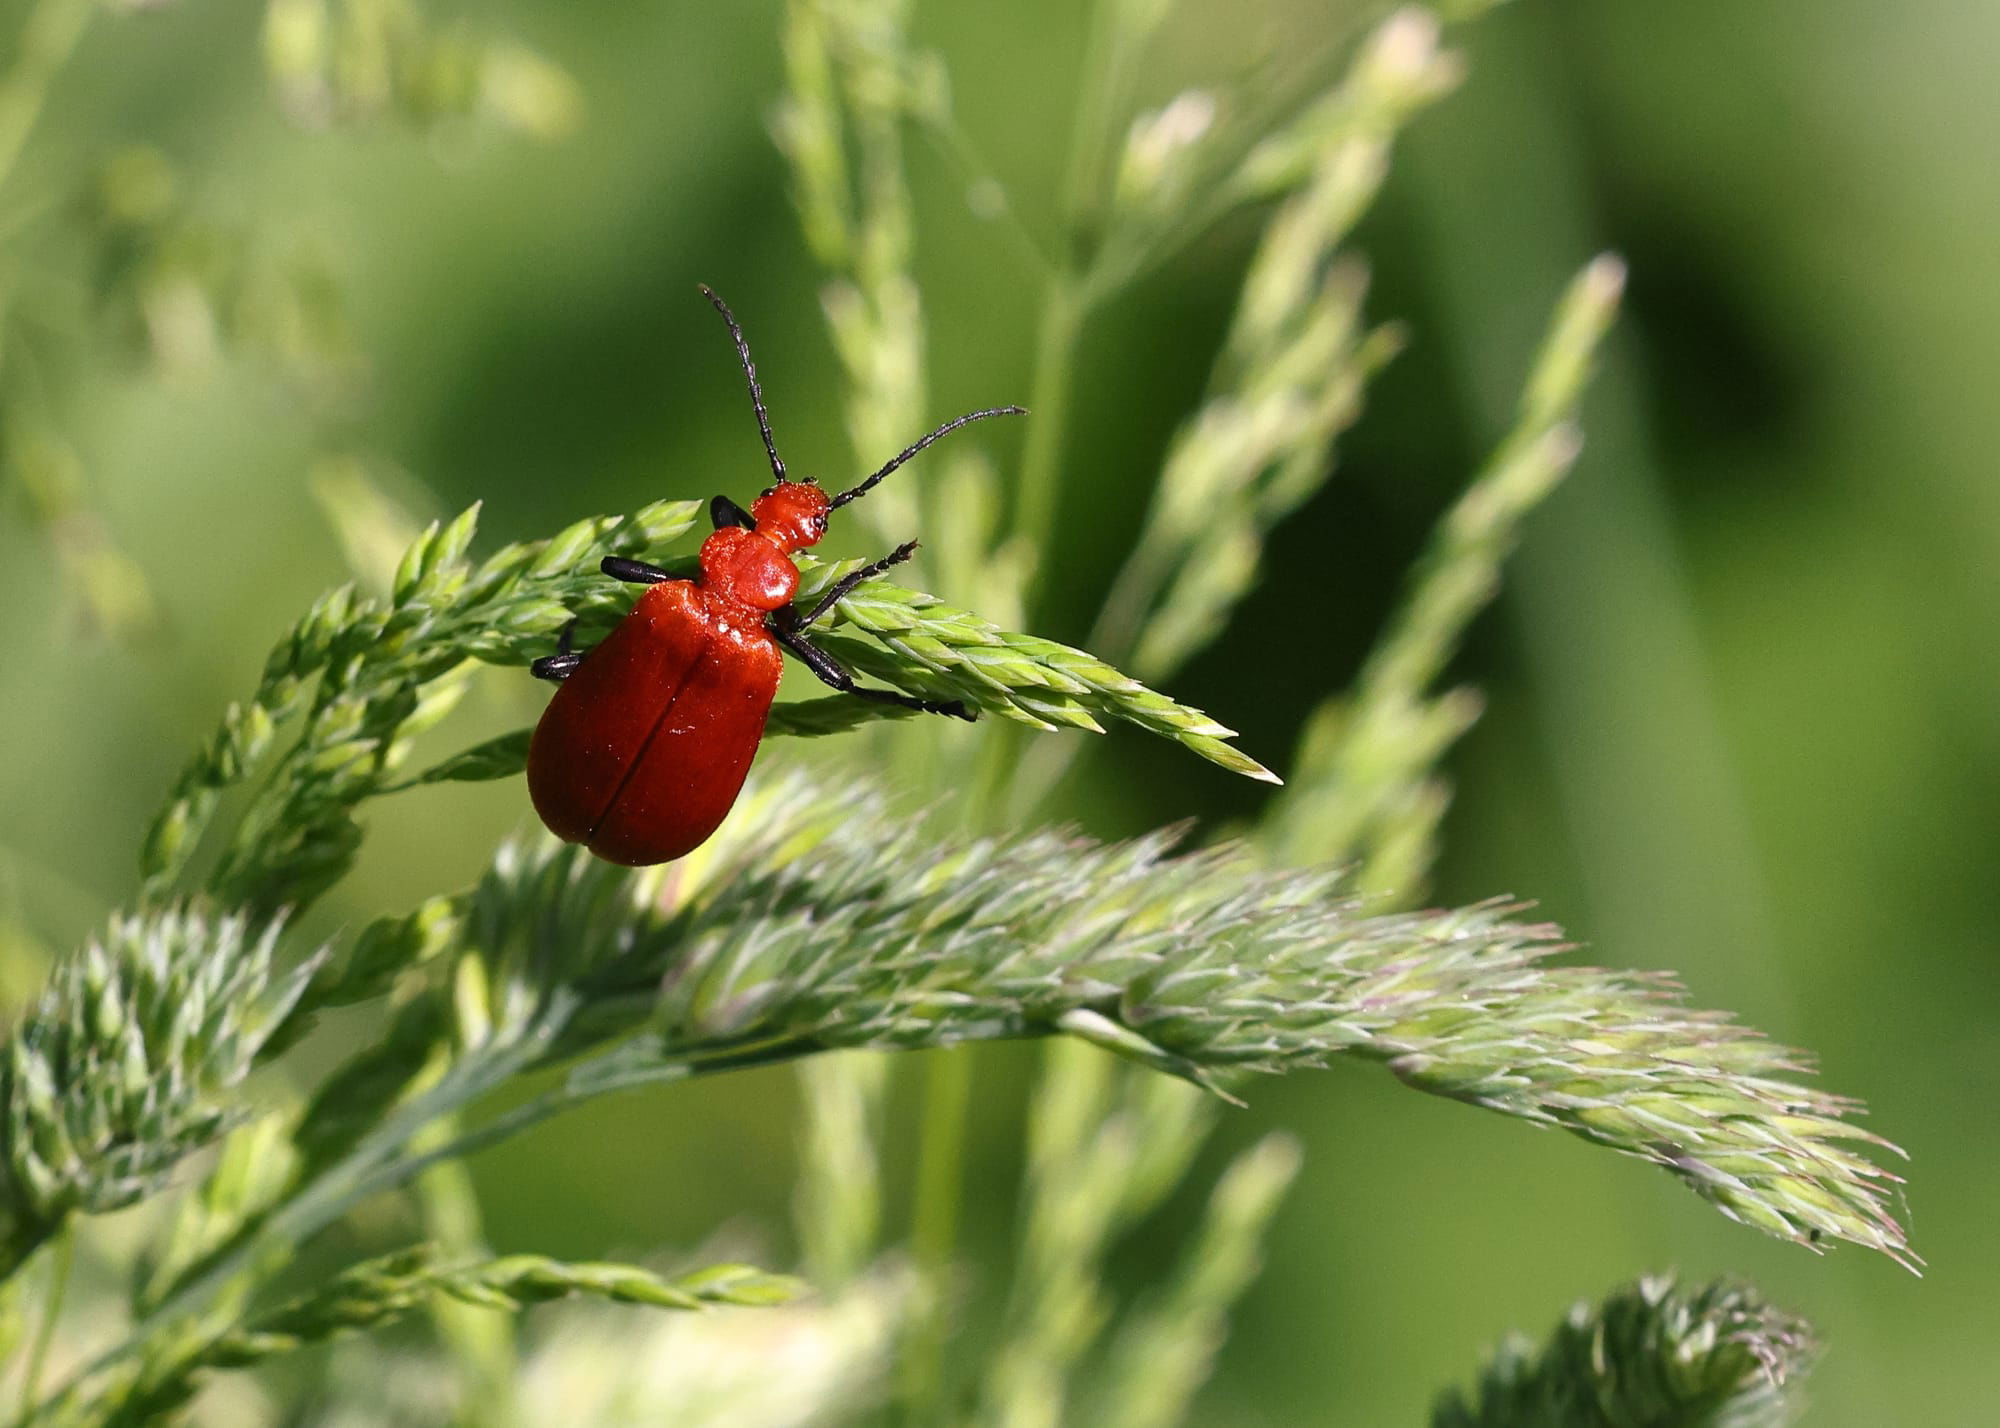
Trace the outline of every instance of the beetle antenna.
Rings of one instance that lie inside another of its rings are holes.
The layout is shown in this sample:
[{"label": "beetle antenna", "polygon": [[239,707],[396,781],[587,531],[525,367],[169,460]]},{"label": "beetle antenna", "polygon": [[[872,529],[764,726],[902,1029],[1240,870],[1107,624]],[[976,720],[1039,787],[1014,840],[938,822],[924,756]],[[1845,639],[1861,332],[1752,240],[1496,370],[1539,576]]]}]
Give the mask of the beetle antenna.
[{"label": "beetle antenna", "polygon": [[953,431],[976,420],[1003,415],[1026,415],[1026,409],[1018,406],[1006,406],[975,411],[947,422],[898,454],[877,471],[849,490],[833,497],[829,504],[829,509],[837,508],[863,495],[884,478],[936,441]]},{"label": "beetle antenna", "polygon": [[740,326],[724,300],[705,284],[699,284],[699,289],[725,320],[735,344],[748,385],[761,435],[775,480],[780,482],[787,481],[786,469],[776,450],[773,436],[756,371],[746,340]]}]

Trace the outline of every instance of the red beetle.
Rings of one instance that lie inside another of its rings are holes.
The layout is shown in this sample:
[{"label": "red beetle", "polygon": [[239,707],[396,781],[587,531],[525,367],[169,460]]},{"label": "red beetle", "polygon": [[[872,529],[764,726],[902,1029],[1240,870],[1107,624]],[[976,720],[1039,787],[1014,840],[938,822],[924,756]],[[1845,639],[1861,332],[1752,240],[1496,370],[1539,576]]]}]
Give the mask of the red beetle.
[{"label": "red beetle", "polygon": [[809,478],[792,480],[778,455],[747,343],[727,305],[705,285],[701,291],[724,317],[736,345],[775,482],[745,512],[726,496],[716,496],[709,507],[714,530],[699,549],[700,577],[684,580],[649,564],[610,556],[600,563],[608,577],[651,586],[607,639],[586,653],[569,649],[573,625],[562,633],[557,653],[533,662],[534,676],[561,683],[534,732],[526,769],[535,810],[552,832],[612,862],[640,867],[683,857],[713,834],[734,802],[757,750],[782,671],[781,645],[833,688],[857,697],[967,719],[976,717],[960,702],[924,700],[891,690],[864,687],[805,635],[849,590],[913,555],[914,540],[838,581],[803,615],[792,607],[800,576],[791,556],[823,538],[829,511],[851,502],[946,433],[983,417],[1024,412],[1013,406],[970,412],[926,435],[850,490],[831,497]]}]

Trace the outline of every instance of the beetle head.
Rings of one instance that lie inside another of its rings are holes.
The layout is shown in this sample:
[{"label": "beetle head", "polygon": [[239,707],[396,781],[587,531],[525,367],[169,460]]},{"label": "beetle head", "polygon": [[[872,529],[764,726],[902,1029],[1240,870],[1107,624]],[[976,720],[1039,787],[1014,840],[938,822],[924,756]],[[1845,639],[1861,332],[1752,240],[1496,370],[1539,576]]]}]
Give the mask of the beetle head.
[{"label": "beetle head", "polygon": [[752,514],[757,532],[768,537],[788,553],[812,546],[824,536],[831,502],[826,493],[813,482],[784,480],[762,492],[752,504]]}]

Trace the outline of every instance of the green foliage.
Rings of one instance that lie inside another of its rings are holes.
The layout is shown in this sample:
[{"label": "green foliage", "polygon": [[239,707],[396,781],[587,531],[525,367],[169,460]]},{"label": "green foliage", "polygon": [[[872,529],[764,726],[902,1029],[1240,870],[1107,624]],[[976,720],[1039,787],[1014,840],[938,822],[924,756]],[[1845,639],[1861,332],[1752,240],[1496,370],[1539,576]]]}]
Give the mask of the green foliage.
[{"label": "green foliage", "polygon": [[1613,317],[1624,282],[1623,264],[1602,256],[1576,278],[1554,316],[1523,393],[1516,425],[1441,523],[1412,575],[1403,605],[1362,670],[1353,693],[1330,700],[1317,709],[1303,738],[1292,787],[1276,801],[1261,831],[1273,854],[1290,863],[1363,861],[1362,885],[1367,891],[1408,897],[1423,884],[1448,795],[1436,771],[1448,749],[1479,715],[1480,697],[1469,689],[1429,695],[1474,618],[1498,592],[1501,566],[1521,521],[1562,479],[1576,459],[1580,439],[1574,423],[1594,353]]},{"label": "green foliage", "polygon": [[[1279,199],[1247,268],[1234,322],[1218,356],[1207,401],[1178,431],[1164,461],[1146,524],[1097,624],[1092,644],[1116,656],[1131,648],[1134,667],[1149,678],[1171,670],[1215,639],[1234,605],[1253,587],[1267,532],[1311,497],[1333,473],[1333,442],[1359,416],[1364,388],[1400,345],[1394,328],[1369,326],[1363,316],[1366,269],[1338,251],[1380,190],[1396,132],[1456,83],[1457,63],[1439,49],[1438,26],[1421,12],[1405,11],[1372,36],[1337,87],[1288,126],[1258,143],[1223,189],[1224,200]],[[1164,198],[1194,185],[1185,169],[1206,159],[1207,124],[1182,124],[1186,138],[1170,141],[1176,110],[1213,108],[1207,96],[1192,93],[1134,124],[1120,172],[1123,190],[1144,190],[1148,215],[1158,222],[1187,208]]]},{"label": "green foliage", "polygon": [[[1154,1068],[1203,1082],[1243,1069],[1272,1072],[1319,1064],[1341,1051],[1384,1062],[1409,1085],[1571,1132],[1663,1166],[1728,1214],[1805,1244],[1839,1237],[1902,1255],[1902,1233],[1885,1212],[1878,1169],[1841,1145],[1866,1138],[1841,1119],[1846,1104],[1785,1079],[1791,1057],[1711,1014],[1682,1012],[1643,978],[1536,964],[1556,943],[1553,929],[1511,921],[1502,906],[1438,913],[1366,916],[1340,897],[1333,874],[1264,872],[1237,849],[1170,855],[1162,838],[1114,846],[1038,833],[999,839],[946,839],[920,821],[840,808],[794,782],[753,797],[745,820],[663,901],[661,874],[614,869],[569,846],[509,851],[450,915],[428,906],[369,935],[380,946],[436,942],[425,958],[452,971],[397,1024],[414,1030],[362,1059],[390,1075],[343,1073],[309,1122],[321,1178],[339,1192],[300,1200],[267,1234],[308,1234],[366,1193],[403,1182],[437,1156],[510,1132],[580,1099],[648,1079],[679,1078],[840,1048],[913,1049],[995,1037],[1071,1034]],[[574,1062],[560,1087],[449,1147],[415,1151],[413,1131],[542,1063]],[[428,1091],[416,1077],[440,1029],[459,1047],[453,1071]],[[1171,1179],[1106,1168],[1124,1195]],[[860,844],[833,835],[856,815],[879,831]]]},{"label": "green foliage", "polygon": [[1204,1098],[1158,1077],[1124,1079],[1111,1061],[1080,1042],[1053,1050],[1046,1060],[1029,1130],[1025,1222],[1021,1234],[1020,1267],[1003,1343],[986,1376],[982,1421],[997,1425],[1055,1424],[1064,1421],[1074,1370],[1112,1320],[1113,1306],[1104,1279],[1104,1259],[1117,1241],[1133,1232],[1183,1178],[1214,1110]]},{"label": "green foliage", "polygon": [[[914,1307],[909,1275],[885,1266],[834,1291],[820,1286],[808,1298],[751,1313],[671,1314],[640,1317],[590,1305],[548,1316],[555,1323],[526,1354],[520,1397],[520,1421],[542,1423],[570,1421],[638,1428],[666,1412],[678,1428],[790,1428],[806,1424],[878,1423],[896,1337]],[[420,1426],[428,1417],[419,1413],[405,1421]]]},{"label": "green foliage", "polygon": [[669,1278],[630,1265],[565,1263],[539,1256],[517,1255],[465,1264],[443,1263],[434,1248],[422,1246],[352,1265],[318,1288],[240,1327],[204,1339],[196,1335],[153,1354],[146,1364],[90,1398],[73,1398],[54,1407],[48,1422],[141,1426],[175,1414],[214,1370],[245,1368],[345,1334],[379,1328],[443,1298],[476,1307],[516,1311],[531,1305],[582,1296],[626,1304],[687,1311],[715,1305],[766,1306],[787,1303],[804,1289],[799,1281],[738,1264],[723,1264]]},{"label": "green foliage", "polygon": [[386,599],[368,599],[346,586],[327,595],[276,645],[250,703],[231,707],[212,743],[190,762],[148,835],[142,864],[148,892],[158,896],[182,876],[224,790],[247,779],[285,721],[303,714],[301,733],[259,790],[206,882],[217,895],[238,904],[267,909],[308,904],[347,871],[363,836],[352,815],[358,803],[388,789],[411,736],[438,721],[462,694],[468,659],[524,664],[572,617],[605,620],[621,612],[612,586],[591,568],[596,554],[647,555],[694,526],[697,502],[659,502],[625,518],[580,521],[548,541],[511,545],[475,567],[465,558],[478,517],[474,506],[445,527],[434,523],[406,552]]},{"label": "green foliage", "polygon": [[97,322],[110,338],[135,352],[163,379],[185,381],[202,378],[226,354],[248,355],[292,379],[293,387],[324,400],[359,378],[359,359],[325,249],[303,238],[270,232],[219,217],[188,192],[187,180],[157,148],[136,145],[113,153],[99,167],[89,192],[77,205],[102,294]]},{"label": "green foliage", "polygon": [[315,127],[337,122],[377,122],[391,119],[426,128],[478,117],[544,140],[563,137],[578,124],[583,100],[566,72],[517,42],[482,35],[463,24],[434,23],[412,0],[267,0],[263,37],[266,67],[277,101],[295,121]]},{"label": "green foliage", "polygon": [[[875,581],[861,587],[838,603],[836,633],[819,641],[838,659],[917,694],[961,699],[980,712],[992,712],[1045,732],[1063,726],[1103,732],[1103,718],[1127,722],[1171,740],[1223,768],[1269,783],[1277,777],[1226,742],[1234,732],[1208,716],[1159,694],[1089,654],[1039,637],[1006,631],[930,596]],[[867,633],[876,644],[841,637],[837,631],[850,628]]]},{"label": "green foliage", "polygon": [[1485,1367],[1472,1395],[1447,1395],[1432,1415],[1432,1428],[1622,1428],[1640,1423],[1653,1428],[1778,1428],[1794,1419],[1799,1407],[1795,1390],[1817,1349],[1805,1322],[1771,1306],[1745,1287],[1724,1281],[1688,1291],[1669,1278],[1646,1278],[1609,1296],[1599,1304],[1578,1303],[1540,1349],[1525,1340],[1509,1341]]},{"label": "green foliage", "polygon": [[107,1213],[159,1192],[177,1163],[217,1138],[245,1109],[229,1094],[247,1074],[302,992],[311,970],[274,978],[273,957],[281,926],[177,908],[154,916],[116,918],[104,935],[58,965],[42,995],[11,1031],[0,1079],[0,1275],[10,1274],[74,1212]]},{"label": "green foliage", "polygon": [[[1905,1257],[1904,1235],[1887,1210],[1886,1173],[1848,1146],[1885,1144],[1846,1121],[1852,1103],[1790,1080],[1798,1057],[1713,1013],[1682,1010],[1659,978],[1542,963],[1561,943],[1557,928],[1515,921],[1508,905],[1369,916],[1344,897],[1337,874],[1270,872],[1235,847],[1174,854],[1166,836],[1117,845],[1043,832],[967,840],[851,804],[838,810],[875,828],[864,843],[836,836],[827,801],[794,782],[759,798],[756,835],[726,842],[700,870],[701,887],[662,907],[656,883],[550,844],[504,854],[455,922],[470,945],[501,948],[512,982],[488,984],[473,1018],[481,1029],[534,1025],[552,1060],[582,1055],[637,1032],[570,1073],[575,1090],[836,1049],[908,1050],[999,1037],[1074,1034],[1151,1067],[1206,1084],[1238,1072],[1284,1073],[1345,1053],[1384,1063],[1408,1085],[1569,1132],[1660,1166],[1732,1217],[1802,1245],[1840,1238]],[[517,1008],[567,1005],[558,1028]]]},{"label": "green foliage", "polygon": [[[111,534],[89,495],[84,464],[61,416],[70,370],[98,358],[95,346],[139,351],[163,377],[199,375],[223,352],[245,353],[326,391],[351,386],[360,366],[325,252],[315,243],[220,216],[189,191],[175,165],[155,147],[126,146],[62,182],[64,190],[0,210],[0,474],[17,487],[93,626],[129,641],[153,630],[157,614],[148,580]],[[413,0],[269,0],[265,13],[265,60],[279,104],[304,123],[396,119],[428,130],[478,120],[548,140],[570,133],[580,117],[580,95],[565,72],[518,42],[432,21]],[[38,0],[25,10],[0,80],[0,196],[4,196],[59,78],[101,12],[150,9],[142,0]],[[85,313],[57,296],[74,286],[91,294]]]},{"label": "green foliage", "polygon": [[[178,1414],[205,1380],[429,1309],[461,1370],[463,1419],[515,1420],[512,1328],[465,1316],[574,1296],[679,1309],[784,1303],[799,1282],[733,1265],[671,1280],[634,1267],[487,1256],[458,1158],[608,1091],[810,1058],[798,1240],[827,1301],[802,1311],[834,1349],[803,1410],[737,1381],[713,1405],[653,1382],[640,1410],[735,1424],[863,1414],[900,1334],[900,1410],[912,1421],[944,1420],[955,1392],[987,1423],[1165,1428],[1188,1417],[1300,1157],[1289,1137],[1268,1137],[1228,1163],[1194,1234],[1153,1291],[1121,1304],[1107,1265],[1183,1185],[1232,1087],[1348,1056],[1384,1065],[1403,1083],[1658,1165],[1728,1216],[1815,1251],[1842,1239],[1915,1264],[1857,1105],[1801,1082],[1802,1057],[1682,1000],[1665,978],[1556,963],[1562,934],[1506,900],[1412,913],[1447,798],[1439,764],[1479,710],[1471,690],[1435,691],[1527,516],[1576,458],[1576,408],[1623,283],[1617,259],[1592,262],[1557,308],[1512,429],[1449,511],[1357,684],[1321,706],[1293,778],[1235,842],[1199,847],[1185,830],[1109,842],[1029,817],[1086,742],[1024,736],[1127,722],[1239,774],[1276,783],[1216,719],[1145,686],[1210,646],[1257,581],[1266,541],[1335,471],[1335,447],[1401,336],[1369,315],[1367,267],[1348,247],[1406,125],[1453,88],[1461,68],[1429,11],[1390,14],[1341,67],[1322,56],[1278,81],[1192,89],[1135,113],[1138,67],[1172,18],[1161,0],[1106,0],[1094,7],[1073,151],[1050,233],[1017,213],[953,115],[943,61],[912,44],[907,0],[791,0],[782,20],[786,92],[773,124],[815,259],[861,470],[927,424],[926,334],[905,139],[931,140],[1041,280],[1026,447],[1013,485],[966,446],[944,482],[889,484],[857,510],[880,530],[924,529],[939,597],[874,580],[836,605],[824,647],[864,676],[998,717],[971,732],[847,698],[778,705],[770,734],[843,740],[858,753],[839,774],[758,773],[719,835],[676,865],[634,872],[538,837],[503,843],[479,883],[306,950],[284,931],[354,868],[363,808],[385,793],[518,775],[531,735],[516,729],[411,772],[413,741],[446,719],[484,665],[519,669],[573,625],[587,647],[637,598],[596,570],[604,555],[666,560],[699,525],[698,503],[668,500],[473,557],[477,506],[414,537],[376,593],[363,593],[405,522],[354,461],[319,461],[317,483],[364,581],[326,594],[278,640],[256,688],[185,767],[146,836],[136,908],[70,959],[10,1031],[0,1074],[0,1279],[11,1294],[36,1248],[82,1217],[149,1202],[164,1215],[122,1305],[128,1330],[37,1405],[68,1246],[24,1375],[24,1423],[137,1424]],[[1061,494],[1079,347],[1091,317],[1232,213],[1259,225],[1203,403],[1175,429],[1135,544],[1082,650],[1025,632]],[[1507,1350],[1438,1424],[1774,1423],[1808,1347],[1805,1327],[1729,1286],[1688,1294],[1651,1280],[1571,1316],[1543,1351]],[[169,370],[212,338],[304,368],[346,364],[345,331],[324,275],[203,214],[159,155],[128,149],[99,173],[92,203],[106,311]],[[548,138],[574,122],[579,100],[561,71],[514,45],[434,22],[408,0],[271,0],[264,57],[282,108],[308,124],[395,119],[435,134],[476,113]],[[986,1373],[946,1387],[957,1172],[972,1101],[965,1060],[934,1059],[912,1229],[913,1271],[886,1266],[881,1133],[891,1072],[880,1054],[1026,1037],[1050,1042],[1029,1125],[1019,1251]],[[275,1285],[306,1244],[375,1197],[416,1184],[431,1248],[364,1260],[274,1308]],[[73,0],[38,0],[0,94],[1,182],[89,17]],[[81,463],[5,366],[6,461],[52,523],[79,524]],[[339,1065],[298,1056],[262,1113],[240,1086],[344,1007],[355,1038]],[[107,543],[75,540],[71,563],[102,578],[106,612],[140,608]],[[889,788],[946,791],[950,812],[899,813]],[[169,1173],[219,1141],[206,1176],[174,1198]],[[802,606],[852,565],[806,562]]]},{"label": "green foliage", "polygon": [[1202,1222],[1178,1274],[1154,1301],[1140,1306],[1120,1333],[1087,1420],[1111,1428],[1165,1428],[1187,1420],[1196,1393],[1208,1377],[1228,1330],[1227,1311],[1261,1269],[1263,1240],[1270,1221],[1300,1169],[1300,1152],[1291,1137],[1272,1133],[1237,1157],[1218,1180]]}]

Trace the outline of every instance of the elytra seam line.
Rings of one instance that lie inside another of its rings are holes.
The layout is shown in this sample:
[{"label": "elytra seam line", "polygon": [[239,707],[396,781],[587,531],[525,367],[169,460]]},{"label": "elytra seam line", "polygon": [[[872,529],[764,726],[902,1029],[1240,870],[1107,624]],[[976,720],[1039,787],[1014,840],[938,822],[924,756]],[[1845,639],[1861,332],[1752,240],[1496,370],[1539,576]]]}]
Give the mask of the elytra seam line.
[{"label": "elytra seam line", "polygon": [[603,823],[610,817],[625,789],[636,774],[683,691],[692,678],[714,641],[712,634],[705,634],[701,647],[668,697],[656,722],[649,730],[637,753],[614,789],[603,810],[590,827],[585,846],[594,841]]}]

